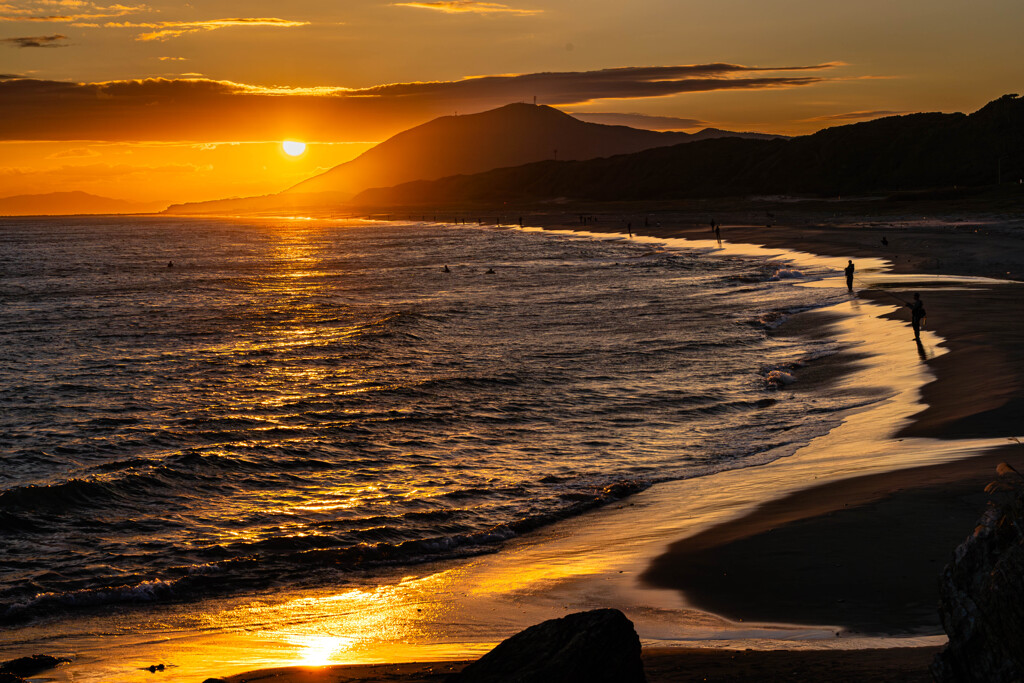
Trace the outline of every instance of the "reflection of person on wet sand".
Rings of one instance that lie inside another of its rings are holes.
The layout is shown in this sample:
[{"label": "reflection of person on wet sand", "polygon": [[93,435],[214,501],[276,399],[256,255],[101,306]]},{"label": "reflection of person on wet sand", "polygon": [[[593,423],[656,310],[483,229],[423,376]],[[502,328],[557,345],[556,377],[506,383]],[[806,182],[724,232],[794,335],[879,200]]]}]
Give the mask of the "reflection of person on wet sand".
[{"label": "reflection of person on wet sand", "polygon": [[844,270],[847,286],[849,291],[852,292],[853,280],[855,269],[854,265],[852,260],[848,260],[848,264]]},{"label": "reflection of person on wet sand", "polygon": [[913,295],[913,302],[904,304],[911,309],[912,325],[915,340],[920,341],[920,329],[926,317],[925,308],[918,292]]}]

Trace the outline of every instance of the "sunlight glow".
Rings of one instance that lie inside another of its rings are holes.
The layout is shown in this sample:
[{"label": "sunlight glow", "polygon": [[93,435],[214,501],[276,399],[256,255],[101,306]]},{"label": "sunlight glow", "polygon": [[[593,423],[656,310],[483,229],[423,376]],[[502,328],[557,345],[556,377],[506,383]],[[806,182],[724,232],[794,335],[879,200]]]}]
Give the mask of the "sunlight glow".
[{"label": "sunlight glow", "polygon": [[343,655],[357,640],[351,637],[315,635],[305,635],[297,639],[297,643],[301,648],[298,657],[298,666],[321,666],[338,662]]},{"label": "sunlight glow", "polygon": [[286,154],[293,156],[298,156],[304,153],[306,148],[306,144],[302,142],[289,140],[282,143],[282,147]]}]

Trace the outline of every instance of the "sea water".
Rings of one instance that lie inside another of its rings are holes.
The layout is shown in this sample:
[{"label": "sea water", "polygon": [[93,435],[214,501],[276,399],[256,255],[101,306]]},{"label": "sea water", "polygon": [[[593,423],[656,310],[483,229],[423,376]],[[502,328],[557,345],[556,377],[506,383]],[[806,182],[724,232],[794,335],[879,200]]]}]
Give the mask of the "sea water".
[{"label": "sea water", "polygon": [[336,220],[116,218],[0,219],[0,623],[13,627],[139,605],[143,608],[276,589],[314,588],[422,562],[498,551],[507,540],[667,480],[697,477],[783,457],[836,423],[857,397],[821,397],[782,390],[795,364],[837,350],[830,340],[772,336],[769,330],[789,313],[835,303],[846,290],[794,286],[835,272],[608,237],[577,237],[494,227]]}]

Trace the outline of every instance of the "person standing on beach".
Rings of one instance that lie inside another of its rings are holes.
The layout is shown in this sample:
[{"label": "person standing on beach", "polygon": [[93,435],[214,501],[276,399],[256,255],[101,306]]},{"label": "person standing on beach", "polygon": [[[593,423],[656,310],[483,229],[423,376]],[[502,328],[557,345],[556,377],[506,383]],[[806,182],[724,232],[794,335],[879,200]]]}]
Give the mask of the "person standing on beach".
[{"label": "person standing on beach", "polygon": [[711,231],[715,234],[717,242],[721,247],[721,236],[719,224],[713,219],[710,221]]},{"label": "person standing on beach", "polygon": [[925,308],[918,292],[913,295],[913,302],[905,304],[911,309],[912,323],[912,328],[914,332],[914,339],[920,342],[920,330],[922,322],[926,316]]},{"label": "person standing on beach", "polygon": [[855,267],[852,260],[848,260],[848,264],[844,270],[848,291],[852,292],[853,282]]}]

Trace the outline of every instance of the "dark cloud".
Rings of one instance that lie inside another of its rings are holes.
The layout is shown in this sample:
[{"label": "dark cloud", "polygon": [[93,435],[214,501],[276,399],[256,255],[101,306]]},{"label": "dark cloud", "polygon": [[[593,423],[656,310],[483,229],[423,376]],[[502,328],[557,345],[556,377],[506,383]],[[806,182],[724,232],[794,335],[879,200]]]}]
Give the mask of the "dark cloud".
[{"label": "dark cloud", "polygon": [[86,84],[18,78],[0,81],[0,135],[1,139],[223,141],[274,140],[290,137],[321,141],[379,140],[404,129],[442,115],[480,111],[512,102],[537,100],[542,105],[572,106],[604,99],[660,97],[690,92],[804,87],[829,80],[825,75],[787,72],[826,71],[837,64],[765,68],[725,64],[660,67],[632,67],[586,72],[543,73],[469,78],[457,81],[388,84],[362,89],[324,88],[294,89],[266,88],[206,79],[153,79]]},{"label": "dark cloud", "polygon": [[20,48],[47,48],[66,47],[68,43],[60,42],[68,40],[67,36],[59,34],[46,36],[16,37],[2,39],[1,41]]},{"label": "dark cloud", "polygon": [[525,101],[536,96],[538,103],[557,105],[577,104],[602,99],[658,97],[690,92],[737,89],[793,87],[821,82],[828,79],[821,76],[780,76],[748,77],[754,73],[824,70],[834,68],[837,63],[808,66],[763,68],[721,63],[714,64],[655,67],[627,67],[584,72],[547,72],[505,76],[487,76],[456,81],[390,84],[365,89],[358,94],[369,96],[470,98],[487,100],[517,98]]},{"label": "dark cloud", "polygon": [[647,115],[638,113],[607,113],[569,112],[573,116],[581,120],[596,123],[611,125],[622,125],[637,128],[660,131],[675,131],[708,126],[707,122],[697,119]]}]

